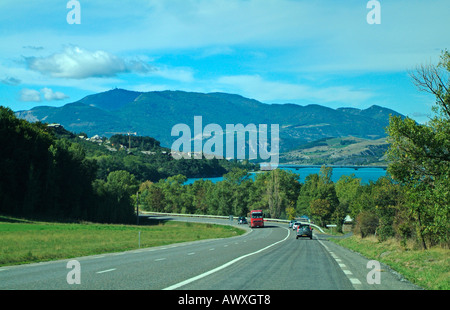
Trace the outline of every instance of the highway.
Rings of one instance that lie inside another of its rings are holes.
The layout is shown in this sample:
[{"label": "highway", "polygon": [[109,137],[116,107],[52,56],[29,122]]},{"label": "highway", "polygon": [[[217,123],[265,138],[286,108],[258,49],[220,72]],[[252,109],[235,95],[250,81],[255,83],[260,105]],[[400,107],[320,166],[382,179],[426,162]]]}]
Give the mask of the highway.
[{"label": "highway", "polygon": [[[0,289],[37,290],[354,290],[410,290],[419,288],[404,280],[385,266],[380,266],[380,284],[369,284],[366,276],[372,269],[367,267],[368,259],[328,241],[325,235],[315,233],[312,240],[308,238],[296,240],[294,231],[288,229],[287,224],[267,223],[265,228],[248,229],[245,235],[230,238],[183,243],[123,252],[75,258],[80,264],[79,283],[69,284],[67,278],[72,269],[66,265],[71,259],[25,265],[0,267]],[[180,220],[190,220],[228,224],[229,220],[180,218]]]}]

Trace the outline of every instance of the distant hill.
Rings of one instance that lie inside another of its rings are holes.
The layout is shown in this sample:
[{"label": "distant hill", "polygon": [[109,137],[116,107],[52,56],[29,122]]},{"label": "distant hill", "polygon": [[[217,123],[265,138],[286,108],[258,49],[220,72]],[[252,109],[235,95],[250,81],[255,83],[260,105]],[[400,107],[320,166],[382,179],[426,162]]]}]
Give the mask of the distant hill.
[{"label": "distant hill", "polygon": [[299,164],[315,164],[320,165],[324,164],[335,165],[362,165],[366,166],[370,165],[383,166],[387,166],[385,154],[388,149],[389,145],[386,140],[386,138],[382,138],[374,140],[351,137],[341,137],[339,138],[326,138],[305,144],[296,149],[281,154],[280,159],[280,163]]},{"label": "distant hill", "polygon": [[91,95],[80,100],[58,108],[40,106],[27,111],[16,112],[17,116],[28,120],[62,124],[66,129],[76,133],[83,132],[90,136],[97,135],[109,137],[115,132],[136,132],[141,136],[150,136],[160,141],[162,146],[170,147],[177,138],[171,136],[172,126],[183,122],[194,129],[194,116],[203,116],[203,126],[215,122],[225,129],[226,124],[269,124],[280,124],[280,152],[287,152],[305,144],[322,139],[341,137],[353,137],[374,140],[386,137],[385,128],[388,124],[390,115],[401,115],[394,111],[377,105],[364,110],[349,108],[333,109],[318,105],[276,104],[267,104],[235,94],[219,93],[201,93],[178,91],[135,92],[121,89],[114,89],[109,91]]}]

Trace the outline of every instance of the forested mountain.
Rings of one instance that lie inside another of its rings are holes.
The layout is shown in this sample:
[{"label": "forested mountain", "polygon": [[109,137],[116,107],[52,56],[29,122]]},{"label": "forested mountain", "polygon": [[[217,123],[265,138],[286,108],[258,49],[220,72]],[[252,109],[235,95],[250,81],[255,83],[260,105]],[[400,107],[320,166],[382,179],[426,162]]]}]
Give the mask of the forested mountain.
[{"label": "forested mountain", "polygon": [[134,92],[121,89],[114,89],[109,91],[88,96],[76,102],[58,108],[50,107],[37,107],[30,110],[17,112],[16,116],[32,121],[41,121],[59,123],[72,132],[84,132],[89,135],[111,136],[113,132],[136,132],[141,136],[150,136],[160,141],[162,146],[170,147],[177,137],[171,137],[171,130],[174,125],[182,123],[194,128],[194,116],[202,116],[203,125],[214,123],[225,128],[226,124],[268,124],[280,124],[280,152],[286,152],[306,143],[326,138],[351,136],[366,139],[378,139],[386,136],[385,128],[388,124],[390,114],[399,116],[400,114],[390,109],[374,106],[364,110],[349,108],[333,109],[318,105],[276,104],[266,104],[234,94],[218,93],[200,93],[177,91]]}]

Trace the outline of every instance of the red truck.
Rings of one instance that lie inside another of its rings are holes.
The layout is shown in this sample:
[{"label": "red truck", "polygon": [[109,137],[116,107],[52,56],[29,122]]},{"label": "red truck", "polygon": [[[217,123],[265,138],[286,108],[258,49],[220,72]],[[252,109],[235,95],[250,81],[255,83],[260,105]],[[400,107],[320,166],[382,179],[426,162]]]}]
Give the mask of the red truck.
[{"label": "red truck", "polygon": [[249,215],[250,219],[250,226],[251,228],[258,227],[264,227],[264,223],[263,214],[262,210],[252,210]]}]

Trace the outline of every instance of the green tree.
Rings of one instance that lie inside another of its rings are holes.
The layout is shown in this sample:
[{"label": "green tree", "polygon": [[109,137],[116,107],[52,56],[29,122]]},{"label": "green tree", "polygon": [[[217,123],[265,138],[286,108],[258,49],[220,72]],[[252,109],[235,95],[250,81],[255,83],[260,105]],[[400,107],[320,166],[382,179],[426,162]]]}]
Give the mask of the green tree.
[{"label": "green tree", "polygon": [[428,92],[434,95],[436,100],[433,110],[435,114],[426,124],[419,124],[409,118],[391,117],[388,129],[390,147],[387,153],[390,163],[388,171],[396,181],[406,187],[406,202],[416,226],[419,238],[423,248],[427,248],[427,241],[430,245],[438,243],[448,244],[450,227],[449,221],[450,209],[450,198],[448,193],[450,174],[450,77],[450,54],[447,50],[441,54],[441,61],[436,65],[421,65],[411,75],[413,82],[420,90]]},{"label": "green tree", "polygon": [[106,181],[98,179],[94,181],[93,186],[97,196],[97,213],[95,218],[101,222],[118,223],[128,223],[134,220],[134,202],[131,196],[136,193],[138,189],[138,183],[133,175],[126,171],[119,170],[109,173]]}]

